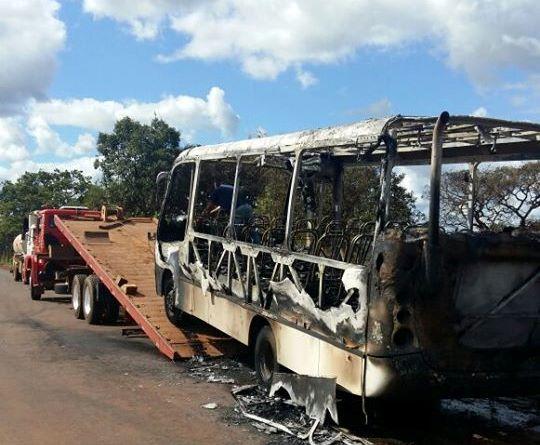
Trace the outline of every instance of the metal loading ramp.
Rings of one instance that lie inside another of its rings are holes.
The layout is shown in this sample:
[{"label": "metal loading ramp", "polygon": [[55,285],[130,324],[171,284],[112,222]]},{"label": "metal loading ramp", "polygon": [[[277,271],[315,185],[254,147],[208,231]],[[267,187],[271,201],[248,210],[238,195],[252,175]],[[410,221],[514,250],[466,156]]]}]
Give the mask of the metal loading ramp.
[{"label": "metal loading ramp", "polygon": [[195,356],[221,356],[238,349],[238,343],[224,334],[201,321],[190,321],[179,329],[167,319],[162,298],[156,294],[154,279],[154,244],[153,240],[156,230],[156,223],[150,218],[135,218],[114,222],[79,220],[63,220],[55,216],[55,222],[58,228],[66,237],[74,248],[124,308],[129,315],[163,354],[172,359],[183,359]]}]

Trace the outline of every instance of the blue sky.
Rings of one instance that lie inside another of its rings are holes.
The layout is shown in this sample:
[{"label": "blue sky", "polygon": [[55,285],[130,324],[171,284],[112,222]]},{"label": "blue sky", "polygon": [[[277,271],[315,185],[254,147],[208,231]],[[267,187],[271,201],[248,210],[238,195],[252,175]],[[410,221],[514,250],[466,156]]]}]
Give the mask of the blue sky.
[{"label": "blue sky", "polygon": [[97,132],[109,131],[117,118],[127,115],[146,122],[156,113],[183,132],[187,140],[203,144],[247,137],[261,127],[269,134],[319,127],[393,114],[435,115],[445,109],[454,114],[477,114],[523,120],[539,121],[538,96],[540,89],[540,31],[534,18],[540,16],[538,3],[530,0],[446,0],[382,1],[262,0],[252,3],[239,0],[80,0],[23,0],[14,5],[0,0],[0,58],[14,61],[9,70],[0,74],[0,179],[13,179],[26,170],[61,168],[79,168],[97,178],[100,174],[92,169]]}]

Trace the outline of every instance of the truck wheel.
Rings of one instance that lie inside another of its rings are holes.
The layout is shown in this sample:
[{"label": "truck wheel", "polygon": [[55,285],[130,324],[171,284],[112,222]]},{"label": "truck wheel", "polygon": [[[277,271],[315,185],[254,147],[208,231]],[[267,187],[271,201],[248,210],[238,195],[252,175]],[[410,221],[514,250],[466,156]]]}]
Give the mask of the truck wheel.
[{"label": "truck wheel", "polygon": [[21,274],[18,266],[14,265],[13,266],[13,277],[15,282],[21,281]]},{"label": "truck wheel", "polygon": [[34,286],[32,276],[30,273],[29,282],[30,296],[32,300],[40,300],[41,298],[42,292],[40,288],[36,286]]},{"label": "truck wheel", "polygon": [[106,287],[102,285],[100,289],[100,298],[103,297],[102,300],[105,305],[104,322],[107,323],[115,323],[118,319],[120,306],[118,302],[114,296]]},{"label": "truck wheel", "polygon": [[166,315],[169,321],[174,325],[178,327],[181,323],[183,312],[175,306],[175,293],[174,284],[172,279],[168,279],[165,284],[164,289],[165,293],[164,298],[164,304]]},{"label": "truck wheel", "polygon": [[98,324],[102,319],[102,305],[98,298],[99,286],[99,278],[95,275],[90,275],[85,278],[83,289],[83,311],[84,317],[89,324]]},{"label": "truck wheel", "polygon": [[256,340],[254,354],[254,361],[256,376],[261,386],[266,389],[270,389],[274,374],[278,371],[277,352],[275,339],[272,330],[269,326],[264,326],[259,332]]},{"label": "truck wheel", "polygon": [[72,305],[74,312],[75,317],[78,319],[84,319],[83,306],[83,288],[86,275],[82,274],[78,274],[73,277],[72,284]]}]

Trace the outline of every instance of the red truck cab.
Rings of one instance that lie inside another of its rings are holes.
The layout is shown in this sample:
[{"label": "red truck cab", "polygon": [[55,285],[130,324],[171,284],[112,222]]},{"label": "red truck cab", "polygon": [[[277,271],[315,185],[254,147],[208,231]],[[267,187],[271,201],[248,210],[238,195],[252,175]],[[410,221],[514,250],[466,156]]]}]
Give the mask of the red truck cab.
[{"label": "red truck cab", "polygon": [[44,291],[54,289],[59,293],[69,293],[70,277],[79,270],[86,268],[85,263],[68,241],[55,225],[54,217],[57,216],[63,219],[101,220],[101,212],[83,207],[61,207],[59,208],[45,208],[37,211],[37,220],[32,235],[33,250],[27,254],[25,260],[25,272],[28,276],[23,278],[30,285],[30,295],[33,300],[39,300]]}]

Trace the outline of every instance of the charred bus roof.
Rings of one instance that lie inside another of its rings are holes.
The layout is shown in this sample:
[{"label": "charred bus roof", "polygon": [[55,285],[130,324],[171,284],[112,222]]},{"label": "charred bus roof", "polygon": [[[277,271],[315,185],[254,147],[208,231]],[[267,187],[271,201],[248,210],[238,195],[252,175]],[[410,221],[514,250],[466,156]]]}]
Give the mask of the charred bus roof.
[{"label": "charred bus roof", "polygon": [[[197,147],[185,150],[176,158],[176,163],[199,159],[219,159],[250,155],[291,155],[301,150],[331,150],[334,156],[353,157],[361,162],[369,163],[378,162],[384,156],[388,139],[392,140],[397,151],[395,161],[395,165],[417,165],[429,163],[433,133],[438,117],[407,117],[399,115],[391,117],[367,120],[345,125],[296,132],[261,138],[257,138]],[[446,127],[443,145],[443,163],[486,162],[540,159],[540,124],[469,116],[450,116]]]}]

